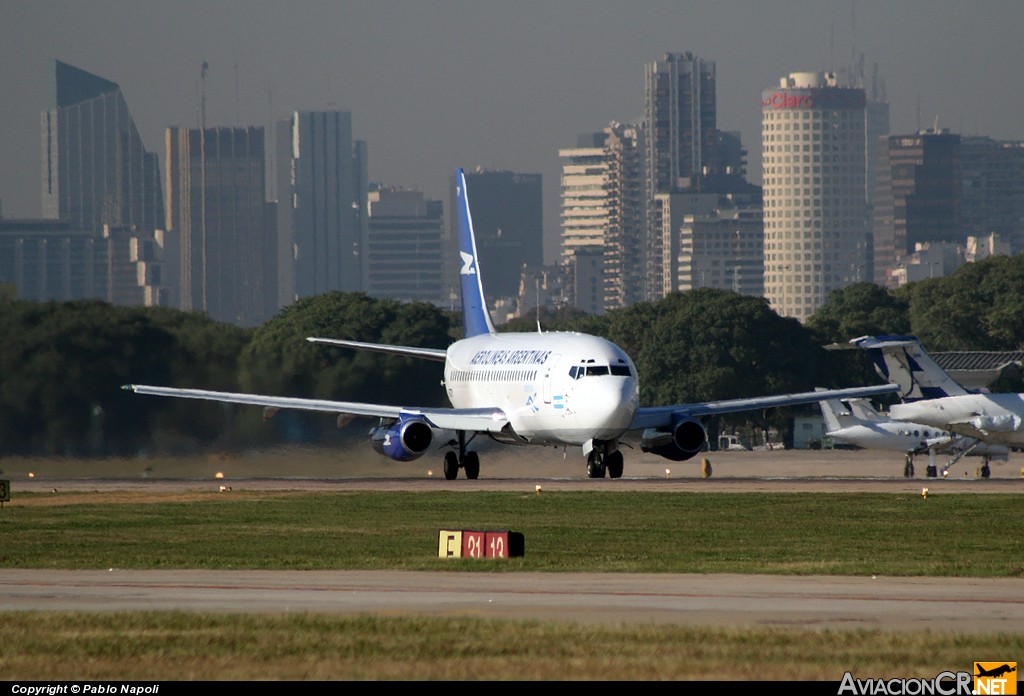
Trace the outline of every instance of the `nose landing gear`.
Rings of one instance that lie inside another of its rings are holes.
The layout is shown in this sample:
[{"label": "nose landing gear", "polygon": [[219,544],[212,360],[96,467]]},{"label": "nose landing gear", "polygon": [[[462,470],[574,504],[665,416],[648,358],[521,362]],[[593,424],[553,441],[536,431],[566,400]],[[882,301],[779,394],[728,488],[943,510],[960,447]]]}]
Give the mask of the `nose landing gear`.
[{"label": "nose landing gear", "polygon": [[587,473],[590,478],[605,478],[606,471],[609,478],[619,478],[623,475],[624,465],[623,453],[617,449],[607,451],[612,446],[606,445],[602,447],[595,447],[587,456]]}]

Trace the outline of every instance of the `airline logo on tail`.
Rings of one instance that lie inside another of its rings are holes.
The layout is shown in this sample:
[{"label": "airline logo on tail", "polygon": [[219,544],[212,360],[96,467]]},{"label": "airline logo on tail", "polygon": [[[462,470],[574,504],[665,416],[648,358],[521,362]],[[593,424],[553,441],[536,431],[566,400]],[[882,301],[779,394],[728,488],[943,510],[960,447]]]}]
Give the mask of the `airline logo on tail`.
[{"label": "airline logo on tail", "polygon": [[459,242],[459,252],[462,263],[460,271],[461,281],[464,337],[496,333],[491,319],[484,294],[472,218],[470,211],[464,171],[460,168],[456,173],[456,183]]},{"label": "airline logo on tail", "polygon": [[864,336],[850,341],[851,344],[868,351],[879,375],[888,381],[900,385],[900,399],[907,402],[969,393],[940,367],[923,348],[917,338],[912,336]]}]

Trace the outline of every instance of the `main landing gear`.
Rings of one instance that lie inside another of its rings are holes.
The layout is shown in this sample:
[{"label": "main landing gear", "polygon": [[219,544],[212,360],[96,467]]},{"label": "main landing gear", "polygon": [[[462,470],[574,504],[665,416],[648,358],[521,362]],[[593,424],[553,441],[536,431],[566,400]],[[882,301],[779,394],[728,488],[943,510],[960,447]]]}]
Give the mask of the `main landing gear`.
[{"label": "main landing gear", "polygon": [[607,447],[596,447],[587,454],[587,473],[590,478],[604,478],[607,471],[608,477],[613,479],[622,477],[624,467],[624,460],[622,452],[617,449],[608,453]]},{"label": "main landing gear", "polygon": [[[927,478],[938,478],[939,476],[946,477],[951,467],[964,457],[972,452],[978,445],[980,441],[974,441],[968,448],[957,451],[954,457],[940,469],[936,461],[936,454],[933,448],[929,448],[929,463],[926,467],[925,474]],[[991,474],[990,464],[990,457],[986,455],[982,457],[982,465],[978,470],[978,475],[982,478],[989,478]],[[913,453],[908,453],[905,459],[904,478],[914,478],[914,472]]]},{"label": "main landing gear", "polygon": [[445,455],[443,469],[446,480],[456,480],[460,467],[464,470],[467,479],[475,480],[479,477],[480,463],[478,452],[466,450],[467,443],[464,431],[457,431],[458,439],[457,443],[458,453],[449,450]]}]

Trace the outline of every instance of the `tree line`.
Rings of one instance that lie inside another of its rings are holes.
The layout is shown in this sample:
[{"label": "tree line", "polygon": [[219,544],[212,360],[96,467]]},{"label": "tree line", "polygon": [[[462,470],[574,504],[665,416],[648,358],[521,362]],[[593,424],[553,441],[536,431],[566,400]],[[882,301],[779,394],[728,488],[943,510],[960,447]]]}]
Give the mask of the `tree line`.
[{"label": "tree line", "polygon": [[[120,307],[92,300],[57,303],[0,301],[0,454],[94,456],[247,447],[291,441],[322,441],[340,437],[332,416],[284,411],[267,420],[259,408],[138,395],[121,389],[123,384],[140,383],[318,398],[429,406],[446,406],[441,363],[310,344],[306,336],[338,337],[362,341],[443,348],[462,336],[459,315],[427,304],[374,299],[362,293],[331,293],[297,301],[254,330],[215,322],[205,315],[164,308]],[[643,405],[680,403],[879,383],[862,351],[828,351],[824,346],[864,335],[914,333],[930,351],[1024,349],[1024,256],[998,257],[967,265],[951,276],[925,280],[891,291],[866,282],[836,290],[806,323],[776,315],[765,300],[706,287],[594,316],[571,311],[532,313],[500,330],[544,331],[569,330],[602,335],[626,349],[638,367]],[[738,414],[735,419],[784,418],[784,414]]]}]

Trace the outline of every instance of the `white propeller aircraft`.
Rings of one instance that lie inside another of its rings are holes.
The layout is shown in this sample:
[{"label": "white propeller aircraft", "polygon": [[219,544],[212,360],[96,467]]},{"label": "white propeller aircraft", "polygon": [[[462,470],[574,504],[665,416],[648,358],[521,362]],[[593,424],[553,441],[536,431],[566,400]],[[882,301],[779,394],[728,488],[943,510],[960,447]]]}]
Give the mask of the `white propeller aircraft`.
[{"label": "white propeller aircraft", "polygon": [[[916,423],[956,433],[973,441],[973,450],[969,447],[964,454],[990,446],[1005,448],[1024,448],[1024,393],[977,393],[969,391],[956,381],[935,362],[914,336],[864,336],[850,341],[851,345],[868,351],[880,376],[899,387],[901,402],[890,407],[889,416],[896,420]],[[936,473],[930,469],[929,476]]]},{"label": "white propeller aircraft", "polygon": [[470,446],[475,437],[482,434],[502,443],[551,446],[581,446],[591,478],[621,478],[624,467],[620,441],[629,431],[642,431],[641,449],[677,461],[688,460],[703,449],[707,436],[701,417],[727,413],[816,402],[824,398],[867,397],[895,391],[893,384],[656,407],[639,407],[639,380],[632,360],[621,348],[601,337],[568,332],[497,333],[485,300],[463,169],[456,170],[456,187],[464,337],[443,350],[367,343],[340,339],[308,338],[310,342],[444,361],[444,388],[452,408],[402,406],[222,392],[129,384],[123,388],[139,393],[255,405],[270,409],[292,409],[331,412],[342,418],[364,416],[380,418],[380,425],[371,430],[371,443],[376,451],[394,460],[409,461],[424,455],[442,431],[454,431],[455,437],[445,441],[444,474],[451,481],[461,468],[469,480],[479,477],[480,457]]},{"label": "white propeller aircraft", "polygon": [[856,446],[865,449],[875,449],[904,453],[904,476],[911,479],[914,475],[914,456],[927,452],[929,456],[928,474],[934,476],[937,469],[936,453],[952,454],[953,458],[943,467],[943,475],[962,457],[968,454],[983,457],[982,476],[987,477],[989,471],[988,462],[993,459],[1008,460],[1009,449],[1003,446],[978,443],[975,439],[958,435],[932,426],[896,420],[881,413],[866,399],[830,399],[819,402],[826,425],[826,435],[838,443]]}]

